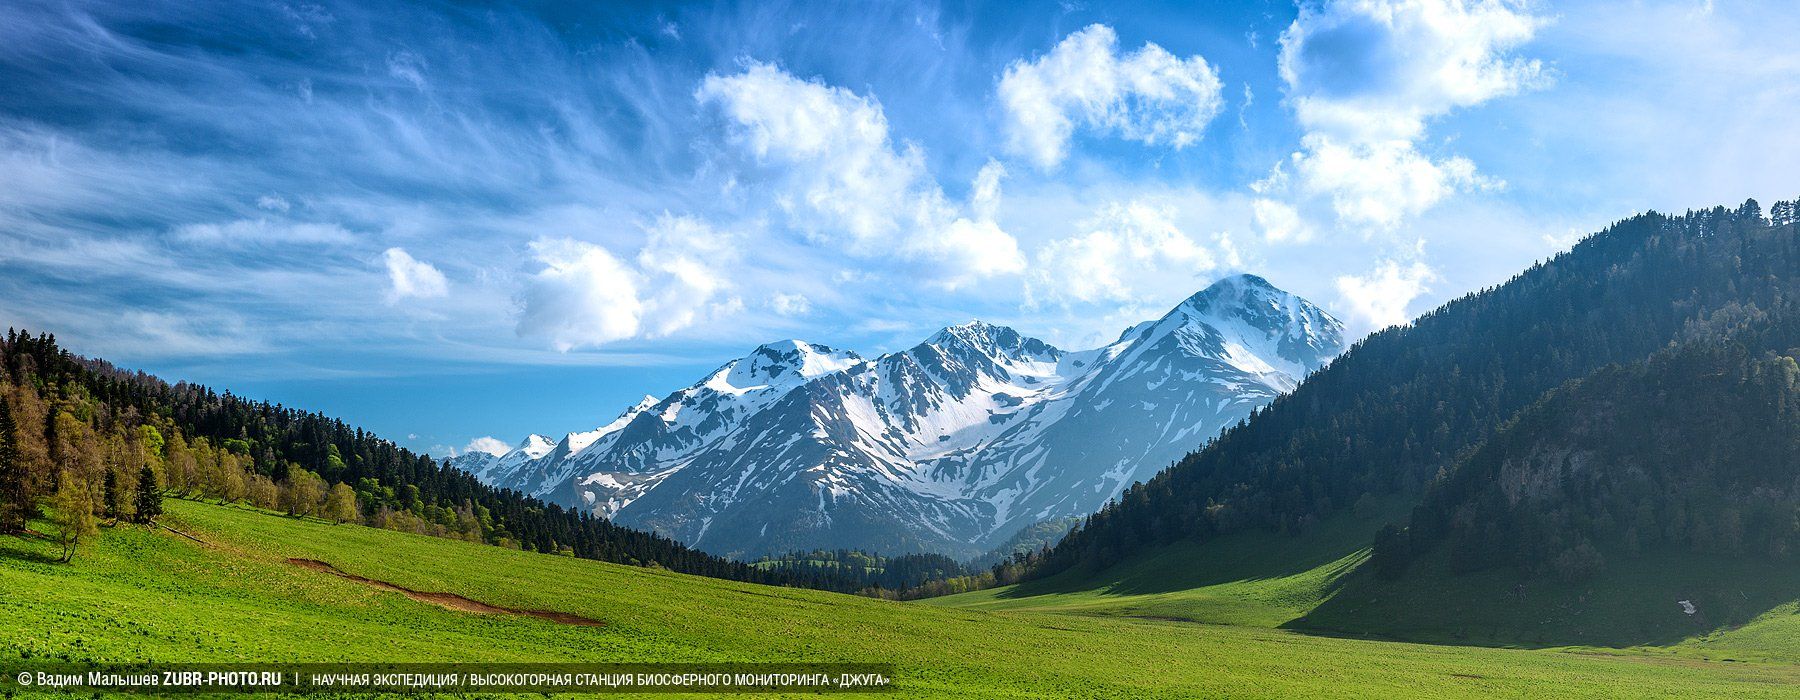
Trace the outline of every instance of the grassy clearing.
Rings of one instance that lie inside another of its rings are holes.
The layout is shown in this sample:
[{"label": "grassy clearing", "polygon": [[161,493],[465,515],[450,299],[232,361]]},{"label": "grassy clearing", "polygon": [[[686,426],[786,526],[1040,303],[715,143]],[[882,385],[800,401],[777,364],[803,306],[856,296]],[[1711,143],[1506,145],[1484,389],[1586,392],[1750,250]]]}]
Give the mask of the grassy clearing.
[{"label": "grassy clearing", "polygon": [[[1637,655],[1618,656],[1377,642],[1303,635],[1284,630],[1059,613],[970,610],[757,586],[278,516],[237,508],[171,501],[169,523],[212,543],[205,547],[165,532],[133,528],[113,529],[69,566],[40,560],[48,543],[0,539],[0,663],[21,657],[95,661],[182,660],[385,661],[848,661],[897,663],[906,695],[1008,697],[1443,697],[1504,695],[1559,697],[1791,697],[1800,682],[1800,667],[1776,663],[1718,663]],[[449,593],[507,608],[560,611],[604,621],[606,627],[576,627],[533,618],[451,611],[340,577],[288,564],[287,558],[317,559],[350,573],[420,591]],[[1279,608],[1281,598],[1245,594]]]}]

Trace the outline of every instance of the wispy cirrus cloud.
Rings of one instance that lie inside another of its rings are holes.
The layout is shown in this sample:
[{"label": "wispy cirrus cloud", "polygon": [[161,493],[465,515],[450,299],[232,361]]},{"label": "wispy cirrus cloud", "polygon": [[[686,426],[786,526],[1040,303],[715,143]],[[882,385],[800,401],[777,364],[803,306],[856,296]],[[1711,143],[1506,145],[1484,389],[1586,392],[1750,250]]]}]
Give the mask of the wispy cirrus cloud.
[{"label": "wispy cirrus cloud", "polygon": [[[293,222],[260,217],[255,219],[242,219],[221,223],[197,223],[178,226],[172,233],[173,237],[185,243],[226,246],[271,245],[339,245],[353,242],[355,235],[335,223]],[[259,200],[259,206],[267,204]]]}]

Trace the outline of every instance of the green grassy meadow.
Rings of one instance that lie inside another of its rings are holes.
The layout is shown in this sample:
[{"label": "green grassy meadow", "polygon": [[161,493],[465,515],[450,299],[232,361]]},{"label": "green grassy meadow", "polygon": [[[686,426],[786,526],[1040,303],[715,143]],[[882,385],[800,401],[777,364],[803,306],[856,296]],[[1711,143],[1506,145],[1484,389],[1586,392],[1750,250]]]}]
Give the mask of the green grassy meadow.
[{"label": "green grassy meadow", "polygon": [[1333,594],[1341,582],[1367,558],[1366,545],[1390,515],[1392,508],[1377,508],[1362,516],[1347,514],[1333,517],[1307,536],[1293,537],[1271,533],[1248,533],[1201,543],[1181,542],[1135,556],[1097,575],[1076,570],[1023,584],[923,600],[923,604],[993,611],[1028,611],[1151,618],[1241,626],[1280,627],[1312,611]]},{"label": "green grassy meadow", "polygon": [[[1740,557],[1705,557],[1685,553],[1612,558],[1603,576],[1571,583],[1540,576],[1524,582],[1509,568],[1452,576],[1441,553],[1416,563],[1400,581],[1382,582],[1359,568],[1368,558],[1367,544],[1390,513],[1384,509],[1365,516],[1339,515],[1302,537],[1259,532],[1235,535],[1202,543],[1184,542],[1145,552],[1100,573],[1073,571],[1028,583],[925,600],[923,604],[976,610],[1136,617],[1286,629],[1324,635],[1448,645],[1559,650],[1586,653],[1626,653],[1729,662],[1800,663],[1800,605],[1793,598],[1800,565]],[[1701,611],[1693,617],[1682,613],[1678,600],[1689,600]]]},{"label": "green grassy meadow", "polygon": [[[112,527],[68,565],[51,562],[49,542],[0,538],[0,663],[22,659],[92,662],[175,661],[840,661],[896,663],[901,696],[1056,697],[1703,697],[1800,697],[1800,667],[1793,663],[1790,628],[1760,621],[1735,632],[1736,644],[1761,644],[1766,653],[1752,661],[1727,662],[1667,651],[1533,650],[1388,642],[1306,634],[1278,627],[1302,613],[1359,554],[1353,552],[1311,568],[1236,581],[1234,572],[1195,573],[1184,582],[1217,580],[1194,589],[1096,592],[1009,599],[1005,589],[921,603],[901,603],[804,590],[773,588],[286,517],[235,507],[171,501],[165,523],[209,542],[204,546],[165,531]],[[420,591],[453,593],[496,606],[566,612],[606,622],[605,627],[579,627],[526,617],[452,611],[286,562],[289,557],[322,560],[344,571]],[[1319,559],[1334,549],[1319,543]]]}]

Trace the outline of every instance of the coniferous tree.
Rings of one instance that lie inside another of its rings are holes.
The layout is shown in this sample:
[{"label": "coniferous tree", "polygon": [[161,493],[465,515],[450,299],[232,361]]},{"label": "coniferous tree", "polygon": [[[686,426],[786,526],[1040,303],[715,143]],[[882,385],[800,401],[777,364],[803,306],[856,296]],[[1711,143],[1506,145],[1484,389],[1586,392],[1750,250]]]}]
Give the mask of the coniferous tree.
[{"label": "coniferous tree", "polygon": [[139,523],[150,524],[163,513],[162,495],[157,483],[157,475],[150,465],[145,465],[140,472],[135,499],[135,507],[134,520]]},{"label": "coniferous tree", "polygon": [[108,467],[104,470],[103,483],[103,491],[104,517],[114,519],[119,518],[122,510],[123,497],[118,483],[116,471]]},{"label": "coniferous tree", "polygon": [[8,534],[22,532],[35,505],[31,502],[24,462],[20,457],[15,438],[15,426],[10,408],[4,396],[0,396],[0,533]]}]

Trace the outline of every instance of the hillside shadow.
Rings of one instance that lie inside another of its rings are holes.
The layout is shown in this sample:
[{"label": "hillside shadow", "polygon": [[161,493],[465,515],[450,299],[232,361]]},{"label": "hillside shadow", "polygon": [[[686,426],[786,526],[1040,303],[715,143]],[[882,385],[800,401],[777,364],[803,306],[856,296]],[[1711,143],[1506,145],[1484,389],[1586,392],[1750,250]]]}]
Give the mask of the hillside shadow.
[{"label": "hillside shadow", "polygon": [[1326,575],[1330,587],[1364,560],[1359,554],[1371,543],[1374,533],[1401,509],[1381,506],[1363,515],[1344,514],[1325,520],[1308,532],[1295,535],[1261,532],[1238,533],[1202,542],[1180,542],[1147,550],[1103,570],[1076,569],[1038,580],[1023,582],[997,594],[998,598],[1017,599],[1046,595],[1098,592],[1104,595],[1132,596],[1173,592],[1226,584],[1288,578],[1311,572]]},{"label": "hillside shadow", "polygon": [[[1452,576],[1441,555],[1420,560],[1398,581],[1381,581],[1367,571],[1355,571],[1337,581],[1339,588],[1308,613],[1280,627],[1312,634],[1466,646],[1545,648],[1576,646],[1621,649],[1644,646],[1667,646],[1698,638],[1716,637],[1800,600],[1800,565],[1741,558],[1685,556],[1654,556],[1610,561],[1603,575],[1576,583],[1547,577],[1524,578],[1510,568]],[[1800,613],[1773,621],[1800,635]],[[1686,601],[1695,608],[1691,615],[1679,601]]]},{"label": "hillside shadow", "polygon": [[[1280,628],[1313,635],[1449,645],[1536,649],[1570,647],[1621,649],[1686,644],[1705,657],[1800,663],[1800,564],[1750,556],[1705,556],[1677,553],[1609,557],[1603,574],[1583,581],[1563,581],[1550,576],[1524,577],[1511,567],[1453,576],[1442,552],[1419,559],[1399,581],[1380,581],[1364,566],[1367,546],[1384,517],[1342,517],[1298,536],[1248,532],[1200,543],[1178,543],[1149,550],[1101,571],[1075,570],[998,591],[994,597],[1004,600],[1063,595],[1118,596],[1123,606],[1114,612],[1134,611],[1148,617],[1185,614],[1181,602],[1140,606],[1127,598],[1220,586],[1309,576],[1286,589],[1306,598],[1276,605],[1293,613],[1293,618],[1268,623]],[[1203,615],[1193,620],[1229,621],[1229,614],[1221,618]],[[1232,606],[1236,592],[1215,599]],[[1734,633],[1755,620],[1755,628]],[[1694,605],[1690,615],[1680,601]]]}]

